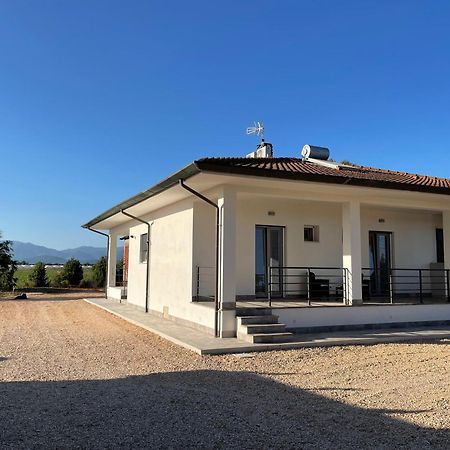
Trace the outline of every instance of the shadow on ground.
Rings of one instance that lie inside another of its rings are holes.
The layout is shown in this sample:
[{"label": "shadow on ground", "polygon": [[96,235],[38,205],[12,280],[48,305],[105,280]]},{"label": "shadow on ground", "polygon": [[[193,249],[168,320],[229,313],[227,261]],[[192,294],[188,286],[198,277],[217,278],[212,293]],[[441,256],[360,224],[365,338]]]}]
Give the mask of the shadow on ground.
[{"label": "shadow on ground", "polygon": [[[211,371],[201,371],[166,373],[109,380],[41,382],[0,382],[0,446],[19,448],[139,448],[289,448],[306,449],[367,448],[448,449],[450,440],[450,429],[434,430],[421,427],[390,417],[388,413],[405,412],[380,409],[363,409],[328,399],[312,392],[294,388],[252,373]],[[413,415],[419,411],[406,411]]]}]

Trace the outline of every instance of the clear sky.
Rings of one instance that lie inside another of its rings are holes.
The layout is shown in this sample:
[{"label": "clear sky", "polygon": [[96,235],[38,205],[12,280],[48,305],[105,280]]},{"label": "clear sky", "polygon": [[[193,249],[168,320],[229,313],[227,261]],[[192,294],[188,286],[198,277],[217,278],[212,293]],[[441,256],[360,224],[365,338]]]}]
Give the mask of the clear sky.
[{"label": "clear sky", "polygon": [[0,0],[0,228],[4,238],[26,241],[62,249],[82,245],[104,245],[104,239],[80,228],[81,224],[116,203],[148,187],[198,157],[243,155],[254,149],[257,139],[245,135],[245,128],[255,120],[265,121],[267,140],[273,143],[276,156],[298,156],[303,143],[329,146],[333,158],[373,166],[450,177],[450,2],[446,0],[356,0],[162,1],[15,1]]}]

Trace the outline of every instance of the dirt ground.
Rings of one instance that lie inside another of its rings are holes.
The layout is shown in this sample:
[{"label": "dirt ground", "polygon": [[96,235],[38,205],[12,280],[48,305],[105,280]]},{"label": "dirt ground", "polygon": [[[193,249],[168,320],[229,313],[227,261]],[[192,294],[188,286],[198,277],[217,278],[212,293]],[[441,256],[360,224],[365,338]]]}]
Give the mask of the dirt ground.
[{"label": "dirt ground", "polygon": [[375,449],[450,449],[450,341],[319,348],[254,354],[245,357],[231,355],[202,357],[181,348],[73,297],[60,300],[46,296],[33,296],[33,300],[0,300],[0,448],[136,448]]}]

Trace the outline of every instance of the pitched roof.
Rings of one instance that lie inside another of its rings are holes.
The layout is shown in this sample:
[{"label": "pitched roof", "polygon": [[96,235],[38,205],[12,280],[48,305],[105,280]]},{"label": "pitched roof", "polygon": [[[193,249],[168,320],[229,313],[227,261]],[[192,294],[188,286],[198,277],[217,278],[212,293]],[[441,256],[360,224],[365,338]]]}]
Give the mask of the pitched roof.
[{"label": "pitched roof", "polygon": [[206,170],[230,173],[312,181],[365,186],[437,193],[450,195],[450,180],[444,178],[387,170],[355,165],[339,165],[335,168],[318,164],[298,158],[243,158],[204,158],[194,162],[202,170]]},{"label": "pitched roof", "polygon": [[88,222],[82,227],[89,228],[121,211],[152,197],[178,184],[180,179],[185,180],[203,171],[209,172],[264,177],[361,186],[424,192],[450,195],[450,179],[386,170],[354,165],[341,165],[336,168],[328,167],[298,158],[258,158],[236,157],[227,158],[213,157],[207,157],[195,161],[148,189],[114,206]]}]

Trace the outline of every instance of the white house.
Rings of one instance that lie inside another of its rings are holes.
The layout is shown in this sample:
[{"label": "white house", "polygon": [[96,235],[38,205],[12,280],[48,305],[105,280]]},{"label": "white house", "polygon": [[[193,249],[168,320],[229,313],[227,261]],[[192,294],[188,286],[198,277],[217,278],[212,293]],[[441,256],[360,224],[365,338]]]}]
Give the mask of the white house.
[{"label": "white house", "polygon": [[[206,158],[195,161],[156,185],[109,209],[83,226],[94,231],[105,230],[108,237],[108,263],[107,297],[115,299],[125,299],[128,303],[169,320],[179,321],[223,338],[246,332],[253,334],[252,341],[285,339],[285,327],[299,331],[329,327],[388,325],[450,321],[450,180],[427,176],[335,163],[328,159],[329,153],[325,148],[305,146],[301,158],[273,158],[271,145],[263,142],[255,153],[239,158]],[[116,282],[116,247],[119,238],[125,239],[128,258],[125,283]]]}]

